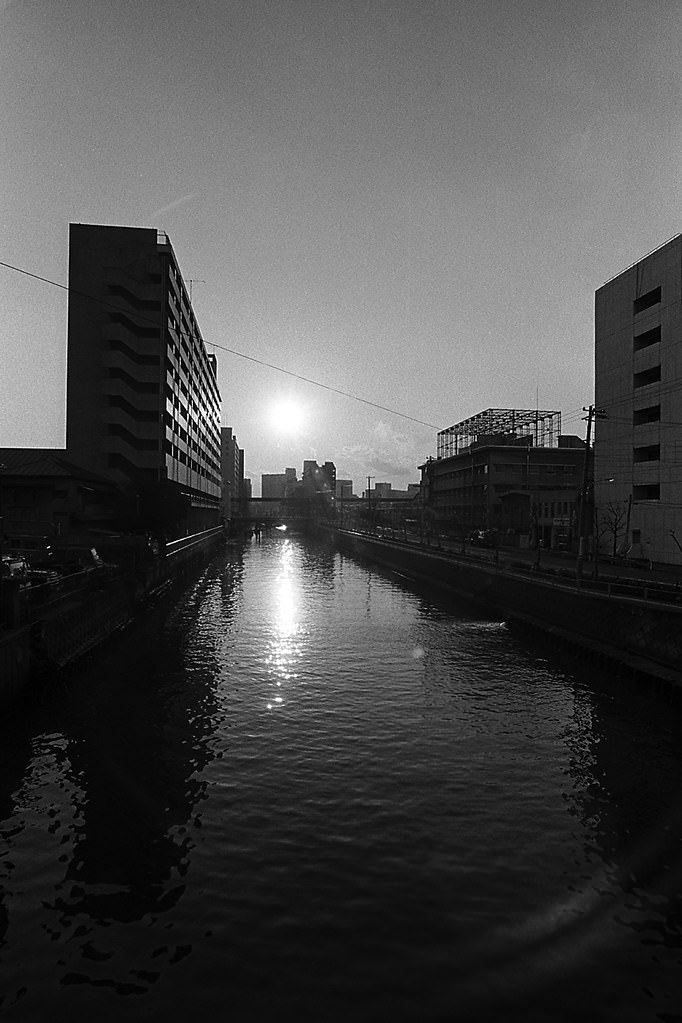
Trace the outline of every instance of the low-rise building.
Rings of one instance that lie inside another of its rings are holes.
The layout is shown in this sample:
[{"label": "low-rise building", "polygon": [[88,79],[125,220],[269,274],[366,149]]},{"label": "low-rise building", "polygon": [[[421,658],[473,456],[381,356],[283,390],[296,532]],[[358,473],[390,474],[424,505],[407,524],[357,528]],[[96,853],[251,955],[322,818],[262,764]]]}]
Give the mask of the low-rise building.
[{"label": "low-rise building", "polygon": [[440,528],[463,537],[478,531],[490,530],[509,543],[566,546],[577,538],[578,503],[585,471],[586,448],[579,437],[561,435],[561,415],[554,411],[489,409],[438,434],[438,457],[429,459],[421,466],[423,515]]},{"label": "low-rise building", "polygon": [[337,500],[350,500],[353,496],[353,481],[349,479],[336,479],[336,491],[335,495]]},{"label": "low-rise building", "polygon": [[111,480],[76,465],[66,458],[64,449],[2,448],[0,452],[0,528],[5,544],[26,537],[44,537],[52,541],[85,541],[96,530],[104,532],[122,528],[133,528],[137,510],[133,504],[127,505],[124,494]]}]

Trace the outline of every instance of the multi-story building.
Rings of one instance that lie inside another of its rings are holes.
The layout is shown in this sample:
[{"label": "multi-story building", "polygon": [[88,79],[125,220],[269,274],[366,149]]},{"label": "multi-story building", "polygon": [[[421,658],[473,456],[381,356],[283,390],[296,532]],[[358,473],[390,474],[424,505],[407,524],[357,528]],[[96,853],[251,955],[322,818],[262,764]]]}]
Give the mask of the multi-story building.
[{"label": "multi-story building", "polygon": [[295,468],[286,468],[284,473],[278,474],[261,474],[261,495],[263,499],[281,499],[294,495],[297,479]]},{"label": "multi-story building", "polygon": [[306,495],[321,494],[334,499],[336,491],[336,468],[333,462],[327,461],[321,466],[314,460],[304,460],[303,464],[302,481],[303,491]]},{"label": "multi-story building", "polygon": [[597,522],[603,521],[606,533],[613,532],[613,545],[629,551],[632,556],[679,564],[682,559],[682,235],[678,235],[603,285],[596,293],[595,310],[595,503]]},{"label": "multi-story building", "polygon": [[410,499],[414,498],[419,492],[420,488],[419,484],[409,484],[407,490],[394,489],[390,482],[377,482],[374,487],[364,491],[362,496],[367,499],[368,495],[371,500],[387,500],[396,501]]},{"label": "multi-story building", "polygon": [[141,519],[167,533],[192,531],[218,524],[220,513],[221,479],[220,404],[215,357],[207,352],[169,236],[154,229],[74,224],[70,225],[67,384],[67,456],[76,463],[117,483],[137,495]]},{"label": "multi-story building", "polygon": [[314,460],[304,460],[303,465],[302,477],[296,486],[295,491],[294,503],[326,518],[332,517],[334,513],[336,496],[336,468],[333,462],[327,461],[321,466]]},{"label": "multi-story building", "polygon": [[220,432],[221,447],[222,511],[222,518],[226,524],[230,522],[232,518],[240,514],[243,494],[243,450],[239,448],[236,436],[231,427],[223,427]]},{"label": "multi-story building", "polygon": [[338,479],[337,477],[335,495],[337,500],[347,500],[353,497],[353,481],[348,479]]},{"label": "multi-story building", "polygon": [[423,512],[442,527],[462,535],[478,530],[495,530],[513,542],[524,543],[539,540],[548,546],[554,544],[564,546],[577,535],[577,502],[585,469],[586,448],[581,438],[561,435],[561,415],[557,411],[489,409],[438,433],[436,457],[421,465]]},{"label": "multi-story building", "polygon": [[261,474],[261,498],[269,500],[282,499],[284,495],[285,481],[284,474]]}]

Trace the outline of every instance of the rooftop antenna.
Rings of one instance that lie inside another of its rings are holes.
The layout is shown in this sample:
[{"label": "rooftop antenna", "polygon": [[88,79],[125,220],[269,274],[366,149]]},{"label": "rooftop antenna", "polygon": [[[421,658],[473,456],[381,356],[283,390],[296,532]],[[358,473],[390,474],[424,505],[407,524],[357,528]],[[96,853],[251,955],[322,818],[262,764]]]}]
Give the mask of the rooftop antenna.
[{"label": "rooftop antenna", "polygon": [[205,283],[205,280],[199,279],[188,279],[189,290],[189,294],[190,302],[192,302],[192,287],[193,283]]}]

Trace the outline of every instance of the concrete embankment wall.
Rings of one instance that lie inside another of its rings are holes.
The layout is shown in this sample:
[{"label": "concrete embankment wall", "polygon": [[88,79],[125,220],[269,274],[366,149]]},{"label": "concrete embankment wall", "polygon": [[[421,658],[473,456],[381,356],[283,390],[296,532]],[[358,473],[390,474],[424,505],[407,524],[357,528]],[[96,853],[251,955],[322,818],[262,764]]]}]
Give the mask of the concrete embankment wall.
[{"label": "concrete embankment wall", "polygon": [[661,678],[682,687],[682,605],[658,603],[654,600],[598,592],[550,578],[517,572],[498,565],[481,563],[452,555],[357,534],[337,532],[334,539],[341,548],[416,580],[441,587],[448,592],[471,601],[503,619],[521,621],[635,669]]},{"label": "concrete embankment wall", "polygon": [[167,544],[165,555],[138,567],[135,572],[89,572],[71,592],[63,593],[41,606],[27,604],[28,592],[17,589],[12,629],[0,632],[0,706],[15,703],[32,680],[66,666],[107,638],[117,629],[125,626],[149,599],[188,577],[205,563],[223,537],[222,529],[215,529]]}]

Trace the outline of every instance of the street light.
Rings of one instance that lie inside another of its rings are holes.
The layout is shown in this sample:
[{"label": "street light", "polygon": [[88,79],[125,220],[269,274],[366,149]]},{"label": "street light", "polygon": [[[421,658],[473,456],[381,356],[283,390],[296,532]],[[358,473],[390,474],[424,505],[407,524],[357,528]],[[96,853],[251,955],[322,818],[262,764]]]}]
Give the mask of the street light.
[{"label": "street light", "polygon": [[580,492],[579,513],[579,536],[576,569],[576,576],[579,583],[581,577],[585,551],[586,531],[585,513],[588,482],[588,471],[592,426],[593,420],[606,418],[606,412],[601,409],[596,409],[593,404],[583,410],[588,412],[584,459],[582,488]]}]

